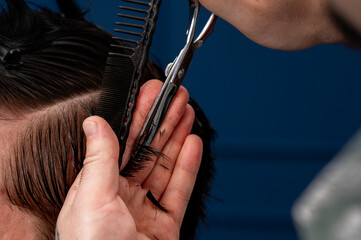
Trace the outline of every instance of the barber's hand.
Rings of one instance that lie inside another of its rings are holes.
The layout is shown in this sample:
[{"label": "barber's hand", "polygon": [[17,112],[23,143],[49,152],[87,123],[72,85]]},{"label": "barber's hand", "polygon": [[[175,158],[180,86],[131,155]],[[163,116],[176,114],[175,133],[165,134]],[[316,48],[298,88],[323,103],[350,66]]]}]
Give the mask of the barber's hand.
[{"label": "barber's hand", "polygon": [[[164,120],[160,130],[152,144],[153,148],[167,155],[168,159],[158,158],[148,163],[144,169],[131,178],[119,177],[118,160],[119,145],[116,136],[108,124],[102,119],[98,117],[91,117],[84,121],[83,127],[87,137],[87,151],[83,169],[76,179],[69,192],[58,218],[56,232],[58,239],[87,239],[178,239],[181,223],[195,182],[201,159],[202,151],[202,143],[199,137],[189,134],[194,120],[194,111],[188,104],[188,94],[185,89],[181,88]],[[134,143],[146,116],[161,86],[161,81],[151,81],[142,86],[133,120],[121,169],[126,165],[131,147]],[[149,188],[154,196],[168,212],[164,212],[155,207],[146,197]]]},{"label": "barber's hand", "polygon": [[275,49],[286,50],[299,50],[311,47],[318,44],[344,42],[343,36],[340,30],[334,24],[330,16],[326,0],[199,0],[205,7],[233,25],[250,39],[255,42],[263,46]]}]

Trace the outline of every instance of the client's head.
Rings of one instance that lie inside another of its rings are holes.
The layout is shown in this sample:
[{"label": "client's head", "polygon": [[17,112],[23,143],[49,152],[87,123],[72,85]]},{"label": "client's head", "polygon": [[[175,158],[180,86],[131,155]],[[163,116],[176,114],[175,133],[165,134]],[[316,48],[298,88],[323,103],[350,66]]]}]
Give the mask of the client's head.
[{"label": "client's head", "polygon": [[[10,65],[3,60],[0,64],[0,223],[0,237],[30,239],[53,239],[55,223],[69,188],[82,167],[85,151],[85,138],[81,127],[84,119],[94,113],[104,71],[109,46],[114,41],[109,34],[95,25],[84,20],[84,12],[71,0],[57,0],[60,13],[56,13],[44,8],[30,9],[23,0],[7,0],[0,15],[0,57],[4,57],[11,50],[21,51],[15,53]],[[205,140],[205,154],[198,179],[190,203],[190,211],[187,211],[181,234],[181,239],[192,239],[194,234],[199,216],[204,217],[204,197],[208,193],[213,165],[207,148],[212,130],[200,109],[195,105],[197,117],[195,130]],[[149,61],[143,79],[162,78],[163,74]]]}]

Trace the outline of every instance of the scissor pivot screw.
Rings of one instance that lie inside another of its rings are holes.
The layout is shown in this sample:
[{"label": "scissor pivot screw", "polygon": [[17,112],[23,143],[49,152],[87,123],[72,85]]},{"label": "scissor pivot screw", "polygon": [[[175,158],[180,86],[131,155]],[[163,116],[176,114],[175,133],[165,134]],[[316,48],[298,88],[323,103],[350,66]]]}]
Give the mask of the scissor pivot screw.
[{"label": "scissor pivot screw", "polygon": [[178,78],[180,78],[180,79],[184,77],[184,73],[185,73],[184,69],[181,69],[178,73]]},{"label": "scissor pivot screw", "polygon": [[165,70],[165,76],[168,77],[171,70],[173,66],[173,62],[172,62],[168,64]]}]

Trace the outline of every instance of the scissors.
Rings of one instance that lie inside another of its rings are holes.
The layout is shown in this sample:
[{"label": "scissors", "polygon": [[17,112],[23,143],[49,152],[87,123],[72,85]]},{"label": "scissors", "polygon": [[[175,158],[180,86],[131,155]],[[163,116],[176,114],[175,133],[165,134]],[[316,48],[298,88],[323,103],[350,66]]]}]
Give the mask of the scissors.
[{"label": "scissors", "polygon": [[195,38],[196,27],[200,8],[200,4],[198,0],[189,0],[190,17],[187,32],[187,38],[185,47],[180,52],[173,62],[168,65],[165,71],[166,79],[149,113],[140,133],[138,140],[143,146],[149,146],[154,138],[168,110],[170,105],[176,94],[189,68],[195,51],[202,46],[205,41],[212,33],[218,18],[213,13],[209,18],[203,29],[197,38]]}]

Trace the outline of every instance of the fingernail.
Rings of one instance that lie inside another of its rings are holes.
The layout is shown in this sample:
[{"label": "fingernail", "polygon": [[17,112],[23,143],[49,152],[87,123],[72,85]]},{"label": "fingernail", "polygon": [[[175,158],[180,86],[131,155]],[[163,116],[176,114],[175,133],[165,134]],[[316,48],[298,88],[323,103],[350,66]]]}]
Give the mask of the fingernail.
[{"label": "fingernail", "polygon": [[96,134],[97,130],[97,128],[98,128],[96,123],[92,121],[88,121],[84,122],[83,126],[84,132],[87,138],[92,136]]}]

